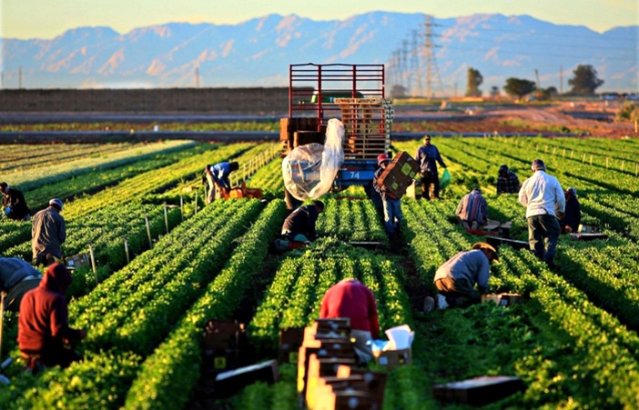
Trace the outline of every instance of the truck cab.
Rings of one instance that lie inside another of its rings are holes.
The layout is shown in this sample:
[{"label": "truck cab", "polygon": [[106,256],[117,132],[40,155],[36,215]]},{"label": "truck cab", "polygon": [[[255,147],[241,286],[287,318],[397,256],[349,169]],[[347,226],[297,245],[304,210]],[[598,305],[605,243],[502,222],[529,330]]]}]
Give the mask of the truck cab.
[{"label": "truck cab", "polygon": [[[333,190],[338,191],[353,185],[362,185],[369,192],[377,165],[376,159],[378,154],[390,151],[390,134],[393,113],[391,102],[385,98],[385,73],[383,64],[293,64],[289,66],[288,116],[280,120],[280,140],[282,144],[282,157],[298,146],[311,143],[324,143],[327,123],[330,118],[339,118],[345,126],[344,151],[344,162],[337,175],[333,184]],[[300,203],[286,190],[287,205],[291,210]]]}]

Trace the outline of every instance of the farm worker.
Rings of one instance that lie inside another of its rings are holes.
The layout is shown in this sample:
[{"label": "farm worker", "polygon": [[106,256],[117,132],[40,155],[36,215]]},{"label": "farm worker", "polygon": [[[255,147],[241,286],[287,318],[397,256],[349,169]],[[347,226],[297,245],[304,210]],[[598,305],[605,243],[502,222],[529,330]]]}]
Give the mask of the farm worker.
[{"label": "farm worker", "polygon": [[[415,157],[420,164],[420,173],[423,191],[422,198],[427,199],[435,199],[439,198],[440,184],[437,167],[437,162],[444,168],[446,168],[439,151],[435,145],[431,144],[431,135],[425,135],[423,140],[425,144],[418,148]],[[430,189],[433,185],[433,197],[430,196]]]},{"label": "farm worker", "polygon": [[570,187],[565,190],[564,194],[566,202],[564,215],[559,220],[562,231],[566,233],[577,232],[581,221],[581,217],[580,204],[577,198],[576,188]]},{"label": "farm worker", "polygon": [[561,217],[565,209],[565,197],[564,192],[556,178],[546,173],[546,167],[542,159],[535,159],[532,163],[531,168],[534,174],[524,182],[519,192],[519,202],[526,207],[526,216],[528,223],[530,248],[538,258],[546,262],[549,267],[554,267],[553,261],[556,250],[556,246],[561,229],[557,217]]},{"label": "farm worker", "polygon": [[508,169],[507,165],[501,165],[498,171],[497,188],[497,194],[510,193],[519,193],[520,187],[519,180],[517,176],[512,170]]},{"label": "farm worker", "polygon": [[0,182],[0,190],[2,194],[2,206],[5,214],[9,219],[16,220],[28,220],[30,217],[30,211],[26,203],[23,193],[16,189],[11,187],[5,182]]},{"label": "farm worker", "polygon": [[49,206],[34,215],[32,223],[32,249],[34,265],[47,265],[53,262],[55,258],[62,259],[62,245],[66,238],[66,227],[64,218],[60,214],[63,207],[63,202],[57,198],[49,200]]},{"label": "farm worker", "polygon": [[398,232],[399,225],[403,218],[400,199],[383,185],[380,180],[380,177],[390,162],[390,158],[386,153],[378,154],[377,160],[378,164],[378,169],[374,172],[373,186],[380,196],[381,197],[385,224],[385,229],[388,236],[394,238]]},{"label": "farm worker", "polygon": [[354,347],[357,355],[362,362],[368,362],[373,358],[371,350],[367,342],[378,337],[379,333],[379,327],[378,314],[374,295],[370,289],[354,278],[345,278],[327,290],[321,303],[320,318],[349,318],[351,327],[351,337],[355,339]]},{"label": "farm worker", "polygon": [[41,273],[28,263],[22,259],[18,258],[14,258],[0,257],[0,292],[6,292],[4,307],[5,309],[14,312],[18,312],[21,300],[26,292],[38,286],[41,279]]},{"label": "farm worker", "polygon": [[487,223],[487,200],[483,197],[479,188],[475,187],[471,192],[463,197],[456,210],[457,217],[463,227],[467,230],[476,230]]},{"label": "farm worker", "polygon": [[311,204],[300,206],[295,210],[285,219],[281,230],[281,234],[283,238],[289,241],[307,244],[316,239],[317,235],[316,230],[316,222],[319,215],[324,209],[324,202],[315,199]]},{"label": "farm worker", "polygon": [[[456,307],[464,307],[481,302],[481,295],[487,292],[490,273],[490,264],[499,258],[496,249],[488,243],[478,242],[473,245],[471,250],[460,252],[455,255],[438,268],[435,275],[434,282],[436,287],[439,291],[437,303],[439,309],[444,309],[449,306]],[[434,304],[431,300],[431,310]]]},{"label": "farm worker", "polygon": [[18,342],[21,356],[31,370],[35,372],[41,370],[42,366],[52,366],[59,365],[64,368],[79,358],[72,348],[75,343],[86,336],[86,331],[69,328],[68,313],[65,292],[72,281],[72,276],[63,264],[55,262],[46,269],[43,278],[38,287],[26,293],[22,299],[20,306],[18,325]]},{"label": "farm worker", "polygon": [[221,162],[216,164],[207,166],[205,168],[205,173],[208,186],[208,192],[207,203],[211,203],[215,198],[216,189],[218,189],[222,192],[228,192],[231,187],[229,177],[232,171],[238,170],[239,166],[238,162]]}]

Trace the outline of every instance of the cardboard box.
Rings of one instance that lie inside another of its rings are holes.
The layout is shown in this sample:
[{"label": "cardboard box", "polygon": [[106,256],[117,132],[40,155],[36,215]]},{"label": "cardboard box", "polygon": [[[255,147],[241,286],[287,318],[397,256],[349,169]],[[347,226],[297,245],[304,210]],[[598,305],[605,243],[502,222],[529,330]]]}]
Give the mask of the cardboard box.
[{"label": "cardboard box", "polygon": [[381,351],[374,351],[373,354],[377,363],[389,369],[395,368],[399,366],[412,363],[412,352],[410,347],[406,349],[393,350]]},{"label": "cardboard box", "polygon": [[521,379],[517,377],[503,376],[484,376],[471,379],[443,384],[435,385],[432,390],[434,397],[442,401],[453,402],[475,405],[483,405],[497,401],[509,396],[519,391],[523,391],[525,387]]},{"label": "cardboard box", "polygon": [[501,306],[510,306],[514,304],[522,303],[524,299],[522,295],[517,294],[505,293],[500,294],[485,294],[481,296],[482,303],[491,302]]},{"label": "cardboard box", "polygon": [[85,266],[90,266],[90,259],[88,254],[77,254],[66,258],[66,266],[71,269],[78,269]]},{"label": "cardboard box", "polygon": [[295,364],[298,360],[298,352],[304,338],[304,327],[294,327],[292,328],[287,328],[280,331],[278,353],[278,363],[290,363]]},{"label": "cardboard box", "polygon": [[240,365],[242,353],[246,346],[246,338],[244,324],[231,321],[213,320],[209,320],[205,326],[203,341],[204,348],[203,350],[204,360],[203,364],[205,371],[215,374]]},{"label": "cardboard box", "polygon": [[316,389],[319,383],[319,379],[325,376],[335,376],[340,365],[354,366],[356,362],[354,358],[338,358],[334,357],[324,358],[320,358],[315,354],[311,354],[309,358],[308,371],[306,378],[305,401],[308,408],[314,408]]},{"label": "cardboard box", "polygon": [[419,171],[419,164],[407,153],[403,151],[395,155],[395,156],[378,178],[378,183],[381,184],[389,191],[398,198],[400,198],[405,194],[406,190],[413,182]]},{"label": "cardboard box", "polygon": [[351,341],[345,342],[343,340],[333,341],[328,341],[319,341],[320,345],[311,347],[303,345],[300,347],[298,357],[297,386],[297,391],[303,396],[305,395],[308,371],[308,366],[311,354],[317,354],[318,358],[338,358],[355,359],[355,353]]}]

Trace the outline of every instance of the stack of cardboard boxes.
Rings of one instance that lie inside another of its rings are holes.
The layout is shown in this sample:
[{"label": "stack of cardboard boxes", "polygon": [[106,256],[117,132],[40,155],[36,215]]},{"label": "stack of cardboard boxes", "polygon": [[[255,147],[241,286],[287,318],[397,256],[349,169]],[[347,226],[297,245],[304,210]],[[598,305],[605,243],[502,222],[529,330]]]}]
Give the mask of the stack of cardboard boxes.
[{"label": "stack of cardboard boxes", "polygon": [[350,336],[350,320],[343,318],[339,319],[318,319],[313,326],[305,328],[303,341],[298,353],[298,379],[297,388],[300,398],[308,409],[340,409],[344,408],[365,409],[379,409],[382,405],[386,374],[362,370],[357,367],[356,356]]}]

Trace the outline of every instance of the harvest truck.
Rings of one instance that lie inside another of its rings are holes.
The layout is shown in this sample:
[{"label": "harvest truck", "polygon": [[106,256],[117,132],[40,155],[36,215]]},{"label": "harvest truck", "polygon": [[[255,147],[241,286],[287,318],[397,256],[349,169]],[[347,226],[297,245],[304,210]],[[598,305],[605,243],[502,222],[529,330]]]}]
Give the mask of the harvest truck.
[{"label": "harvest truck", "polygon": [[[328,120],[332,118],[340,118],[345,127],[344,150],[344,162],[333,183],[333,190],[338,191],[353,185],[362,185],[368,193],[372,188],[372,179],[377,166],[376,158],[380,153],[388,152],[390,145],[390,131],[392,123],[392,104],[385,97],[385,73],[383,64],[310,64],[293,64],[289,66],[288,117],[280,119],[280,140],[283,146],[282,157],[286,156],[293,149],[301,145],[312,143],[324,143]],[[295,208],[300,202],[286,190],[286,202],[289,209]]]}]

